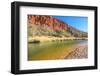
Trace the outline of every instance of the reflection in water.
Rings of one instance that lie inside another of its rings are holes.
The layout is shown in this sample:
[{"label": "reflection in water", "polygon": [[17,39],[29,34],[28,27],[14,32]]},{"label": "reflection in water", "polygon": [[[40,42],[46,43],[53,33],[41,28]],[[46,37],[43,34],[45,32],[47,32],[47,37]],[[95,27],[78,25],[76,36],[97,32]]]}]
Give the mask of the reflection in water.
[{"label": "reflection in water", "polygon": [[56,41],[58,42],[54,42],[40,43],[35,44],[37,43],[29,43],[28,46],[28,60],[51,60],[60,59],[64,59],[64,57],[68,55],[71,51],[75,49],[75,46],[80,45],[87,45],[87,40],[71,40],[67,41],[64,41],[60,42]]}]

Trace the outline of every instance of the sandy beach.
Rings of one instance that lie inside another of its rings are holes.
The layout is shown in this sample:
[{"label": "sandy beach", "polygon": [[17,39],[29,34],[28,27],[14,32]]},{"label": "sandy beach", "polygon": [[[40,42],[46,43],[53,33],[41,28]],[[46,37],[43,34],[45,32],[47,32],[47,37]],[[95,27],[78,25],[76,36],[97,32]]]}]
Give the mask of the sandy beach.
[{"label": "sandy beach", "polygon": [[88,58],[88,49],[87,45],[80,45],[82,46],[79,45],[77,46],[76,47],[76,48],[66,56],[65,57],[64,59],[79,59]]}]

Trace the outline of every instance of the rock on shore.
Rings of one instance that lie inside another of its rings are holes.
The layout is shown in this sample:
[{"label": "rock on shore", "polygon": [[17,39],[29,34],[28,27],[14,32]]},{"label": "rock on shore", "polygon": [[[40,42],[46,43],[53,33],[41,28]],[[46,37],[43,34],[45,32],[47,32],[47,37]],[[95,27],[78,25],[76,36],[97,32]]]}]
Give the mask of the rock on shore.
[{"label": "rock on shore", "polygon": [[80,46],[76,48],[74,49],[76,50],[74,50],[65,57],[65,59],[79,59],[88,58],[88,49],[87,45],[83,45],[85,46]]}]

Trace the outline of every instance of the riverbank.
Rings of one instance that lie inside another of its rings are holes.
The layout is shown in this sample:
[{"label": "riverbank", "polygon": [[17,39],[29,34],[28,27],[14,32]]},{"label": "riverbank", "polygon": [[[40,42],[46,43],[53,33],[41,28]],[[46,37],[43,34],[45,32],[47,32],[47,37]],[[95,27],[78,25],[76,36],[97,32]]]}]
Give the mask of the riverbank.
[{"label": "riverbank", "polygon": [[29,43],[36,43],[45,42],[49,42],[60,41],[73,40],[87,40],[87,38],[80,37],[82,38],[78,37],[59,37],[47,36],[32,36],[34,37],[29,37],[28,40]]},{"label": "riverbank", "polygon": [[78,46],[80,45],[76,46],[76,48],[74,50],[64,57],[64,59],[79,59],[88,58],[88,49],[87,45]]}]

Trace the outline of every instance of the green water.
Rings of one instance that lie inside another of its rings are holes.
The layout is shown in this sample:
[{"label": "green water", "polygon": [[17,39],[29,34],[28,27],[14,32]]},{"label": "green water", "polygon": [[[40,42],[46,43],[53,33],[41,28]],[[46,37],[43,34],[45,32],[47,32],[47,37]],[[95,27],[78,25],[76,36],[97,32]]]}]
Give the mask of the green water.
[{"label": "green water", "polygon": [[71,47],[72,48],[75,49],[73,47],[78,44],[87,44],[87,40],[70,40],[68,41],[57,42],[59,41],[55,42],[51,42],[43,43],[29,43],[28,46],[28,59],[29,61],[34,60],[52,60],[64,58],[62,57],[69,52],[70,52]]}]

